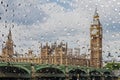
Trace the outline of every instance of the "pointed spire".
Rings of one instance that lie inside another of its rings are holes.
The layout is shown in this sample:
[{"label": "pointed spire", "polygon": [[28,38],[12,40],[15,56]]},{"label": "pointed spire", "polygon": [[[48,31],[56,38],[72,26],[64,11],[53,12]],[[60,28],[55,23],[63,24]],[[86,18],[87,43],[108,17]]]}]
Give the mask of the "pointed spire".
[{"label": "pointed spire", "polygon": [[46,47],[48,47],[48,42],[46,42]]},{"label": "pointed spire", "polygon": [[100,17],[99,16],[97,8],[97,4],[96,7],[94,15],[94,18]]},{"label": "pointed spire", "polygon": [[98,10],[97,9],[97,5],[95,11],[93,18],[93,23],[91,24],[96,25],[101,25],[99,18]]},{"label": "pointed spire", "polygon": [[41,49],[42,47],[42,42],[40,47]]},{"label": "pointed spire", "polygon": [[68,43],[66,41],[66,50],[68,47]]},{"label": "pointed spire", "polygon": [[9,29],[8,40],[12,40],[12,38],[11,27]]},{"label": "pointed spire", "polygon": [[54,42],[54,46],[57,47],[57,42]]},{"label": "pointed spire", "polygon": [[2,50],[3,48],[3,43],[2,45]]}]

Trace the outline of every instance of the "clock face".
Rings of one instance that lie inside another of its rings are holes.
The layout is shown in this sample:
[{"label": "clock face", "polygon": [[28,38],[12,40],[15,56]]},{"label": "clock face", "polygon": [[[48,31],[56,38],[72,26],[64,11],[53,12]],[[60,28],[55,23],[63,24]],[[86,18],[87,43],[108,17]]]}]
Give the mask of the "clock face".
[{"label": "clock face", "polygon": [[94,35],[97,34],[98,30],[97,29],[93,29],[91,33],[92,34]]}]

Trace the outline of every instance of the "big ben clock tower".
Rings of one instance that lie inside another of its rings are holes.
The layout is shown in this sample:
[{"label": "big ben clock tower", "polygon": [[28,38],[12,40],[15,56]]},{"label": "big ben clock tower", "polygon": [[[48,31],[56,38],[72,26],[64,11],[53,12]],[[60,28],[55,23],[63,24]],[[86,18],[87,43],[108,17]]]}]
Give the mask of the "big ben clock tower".
[{"label": "big ben clock tower", "polygon": [[97,8],[96,8],[93,18],[93,23],[91,24],[90,31],[90,39],[91,37],[90,41],[91,39],[90,44],[91,52],[90,65],[91,67],[100,68],[102,67],[102,30],[101,23],[100,22],[98,13]]}]

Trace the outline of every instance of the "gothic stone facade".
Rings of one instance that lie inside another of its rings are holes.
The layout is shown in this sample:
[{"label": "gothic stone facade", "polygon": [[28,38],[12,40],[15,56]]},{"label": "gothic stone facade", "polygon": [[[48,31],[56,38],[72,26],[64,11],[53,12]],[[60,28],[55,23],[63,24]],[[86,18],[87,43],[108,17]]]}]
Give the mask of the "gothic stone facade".
[{"label": "gothic stone facade", "polygon": [[24,54],[25,55],[21,54],[18,54],[14,52],[14,47],[13,49],[14,44],[13,43],[11,29],[9,31],[8,38],[6,42],[5,41],[5,45],[2,46],[2,53],[0,59],[2,61],[7,62],[11,61],[12,62],[27,62],[39,64],[49,64],[66,65],[70,65],[85,66],[89,66],[99,68],[103,67],[102,66],[102,28],[100,23],[99,16],[97,10],[96,10],[94,15],[93,18],[93,23],[91,24],[90,31],[90,38],[91,38],[90,42],[90,46],[91,50],[90,59],[87,59],[85,55],[82,55],[73,53],[69,53],[68,51],[68,47],[67,43],[65,44],[61,42],[60,44],[55,43],[51,45],[50,45],[47,43],[45,43],[47,44],[42,46],[42,43],[41,46],[41,47],[39,55],[37,56],[34,55],[32,50],[28,50],[28,53]]}]

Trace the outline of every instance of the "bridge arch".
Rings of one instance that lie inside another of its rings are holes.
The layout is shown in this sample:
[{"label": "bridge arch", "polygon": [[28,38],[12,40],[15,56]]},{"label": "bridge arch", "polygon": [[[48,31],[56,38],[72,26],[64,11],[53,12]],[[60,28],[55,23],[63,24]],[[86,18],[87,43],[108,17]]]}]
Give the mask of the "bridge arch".
[{"label": "bridge arch", "polygon": [[37,79],[41,80],[45,79],[56,80],[60,80],[58,79],[63,80],[64,80],[65,76],[65,74],[63,70],[61,68],[53,66],[42,66],[44,67],[40,67],[36,69],[36,75]]},{"label": "bridge arch", "polygon": [[26,80],[30,79],[30,72],[26,67],[19,65],[8,65],[4,64],[6,65],[0,65],[0,79],[3,80],[13,80],[22,79]]},{"label": "bridge arch", "polygon": [[92,70],[89,72],[90,80],[102,80],[102,76],[101,78],[102,74],[100,71],[96,70]]},{"label": "bridge arch", "polygon": [[103,72],[104,78],[104,80],[112,80],[112,72],[110,71],[105,71]]},{"label": "bridge arch", "polygon": [[23,66],[19,65],[9,65],[11,66],[7,65],[0,65],[0,69],[2,67],[11,67],[12,68],[13,66],[13,69],[16,68],[23,70],[27,73],[30,74],[30,70]]},{"label": "bridge arch", "polygon": [[87,78],[87,72],[84,70],[80,68],[74,68],[70,70],[69,71],[68,73],[71,80],[78,80],[76,79],[82,80],[86,80]]},{"label": "bridge arch", "polygon": [[37,69],[36,67],[36,72],[42,69],[47,68],[52,68],[57,69],[61,71],[63,71],[61,72],[65,74],[65,70],[61,68],[61,66],[49,65],[40,65]]},{"label": "bridge arch", "polygon": [[73,67],[69,69],[68,68],[68,73],[71,71],[77,70],[81,70],[86,73],[87,73],[86,69],[79,67]]}]

